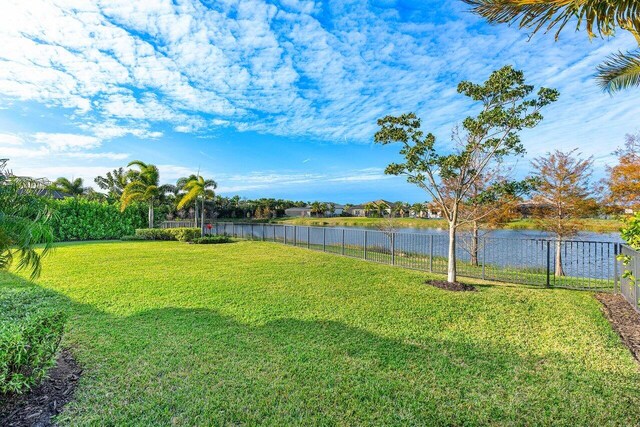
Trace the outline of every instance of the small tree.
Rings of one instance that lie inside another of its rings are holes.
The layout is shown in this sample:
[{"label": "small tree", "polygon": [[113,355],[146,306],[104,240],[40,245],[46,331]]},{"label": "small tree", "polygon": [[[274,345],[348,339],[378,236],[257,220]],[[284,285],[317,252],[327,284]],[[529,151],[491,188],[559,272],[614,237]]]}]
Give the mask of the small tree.
[{"label": "small tree", "polygon": [[135,201],[139,201],[148,203],[148,223],[149,228],[154,228],[154,205],[162,190],[159,184],[159,173],[158,168],[154,165],[146,163],[136,160],[129,163],[128,167],[137,166],[140,170],[130,170],[128,174],[129,182],[125,187],[121,196],[121,211],[124,211],[129,205]]},{"label": "small tree", "polygon": [[[188,204],[193,202],[197,206],[199,201],[201,202],[200,211],[201,217],[200,226],[204,234],[205,208],[205,204],[206,200],[213,200],[215,196],[214,189],[217,189],[217,183],[213,180],[206,180],[201,176],[198,175],[189,180],[183,187],[187,193],[183,196],[178,205],[178,209],[181,209]],[[196,226],[197,224],[197,218],[196,220]]]},{"label": "small tree", "polygon": [[640,132],[636,135],[626,135],[625,146],[615,151],[618,158],[618,164],[612,167],[607,167],[607,175],[603,182],[606,194],[605,199],[606,204],[612,206],[635,210],[640,209]]},{"label": "small tree", "polygon": [[382,144],[402,142],[400,153],[404,158],[404,163],[392,163],[386,168],[385,173],[395,175],[406,175],[408,181],[424,189],[441,208],[449,226],[448,269],[448,281],[456,282],[456,235],[460,220],[460,206],[468,196],[474,183],[494,164],[509,155],[522,155],[525,151],[518,134],[521,129],[535,127],[543,119],[539,109],[558,99],[558,92],[552,89],[542,88],[532,97],[533,86],[525,84],[523,72],[515,70],[510,66],[506,66],[493,72],[485,83],[479,84],[465,81],[458,84],[458,91],[481,105],[481,112],[476,117],[467,117],[463,122],[464,137],[459,140],[463,143],[450,152],[439,154],[435,148],[436,138],[430,133],[424,136],[420,121],[413,113],[396,116],[387,116],[378,120],[379,130],[375,135],[375,142]]},{"label": "small tree", "polygon": [[540,228],[554,233],[556,237],[555,266],[555,276],[564,276],[561,254],[561,241],[577,234],[581,227],[580,219],[588,206],[588,198],[592,191],[589,179],[592,173],[592,158],[583,159],[575,149],[568,152],[556,151],[532,160],[532,165],[539,182],[536,191],[536,197],[540,206],[534,211],[534,215]]}]

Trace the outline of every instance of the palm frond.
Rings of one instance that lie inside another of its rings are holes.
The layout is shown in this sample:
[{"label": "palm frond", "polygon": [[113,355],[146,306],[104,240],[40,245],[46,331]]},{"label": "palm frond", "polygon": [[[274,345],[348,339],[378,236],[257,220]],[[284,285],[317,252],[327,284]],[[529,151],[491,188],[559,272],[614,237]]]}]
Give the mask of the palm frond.
[{"label": "palm frond", "polygon": [[616,27],[631,31],[635,35],[640,33],[640,2],[635,0],[490,0],[462,0],[472,6],[472,11],[494,23],[507,23],[511,24],[517,22],[520,28],[531,28],[534,34],[544,27],[546,32],[556,28],[556,39],[569,20],[576,19],[576,30],[580,30],[582,24],[586,23],[586,30],[590,37],[594,37],[596,33],[602,36],[613,34]]},{"label": "palm frond", "polygon": [[598,66],[597,71],[596,78],[600,87],[607,92],[612,93],[627,88],[635,86],[640,86],[640,49],[628,52],[619,52],[609,56],[604,63]]}]

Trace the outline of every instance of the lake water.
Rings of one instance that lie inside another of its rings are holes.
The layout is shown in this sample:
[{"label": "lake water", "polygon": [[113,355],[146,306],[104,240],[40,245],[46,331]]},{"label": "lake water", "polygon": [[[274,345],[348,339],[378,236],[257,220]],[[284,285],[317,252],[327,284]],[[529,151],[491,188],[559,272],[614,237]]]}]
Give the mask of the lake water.
[{"label": "lake water", "polygon": [[[518,239],[554,239],[553,233],[537,230],[498,229],[498,230],[483,231],[479,234],[484,237]],[[619,232],[600,233],[584,231],[577,234],[578,235],[566,240],[572,240],[596,242],[608,242],[623,243]],[[431,234],[441,236],[448,236],[448,230],[435,228],[412,228],[400,227],[393,230],[399,233],[408,233]],[[343,226],[326,226],[332,228],[358,229],[363,230],[377,230],[373,227]],[[464,230],[458,233],[464,235]]]}]

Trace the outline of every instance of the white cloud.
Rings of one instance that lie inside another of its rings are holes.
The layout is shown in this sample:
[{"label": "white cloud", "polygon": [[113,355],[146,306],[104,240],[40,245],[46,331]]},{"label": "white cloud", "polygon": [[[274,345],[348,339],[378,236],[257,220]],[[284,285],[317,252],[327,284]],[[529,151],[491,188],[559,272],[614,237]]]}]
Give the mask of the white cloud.
[{"label": "white cloud", "polygon": [[[532,82],[560,88],[561,100],[544,114],[547,118],[538,133],[526,135],[527,145],[534,154],[552,146],[576,146],[588,141],[595,147],[609,146],[611,138],[618,141],[634,122],[638,112],[635,94],[622,93],[613,100],[599,92],[591,78],[595,65],[613,50],[634,47],[634,40],[623,32],[610,41],[594,40],[591,44],[583,34],[566,33],[558,43],[541,34],[528,43],[526,34],[513,28],[484,26],[459,3],[443,5],[429,3],[424,14],[417,5],[409,16],[402,16],[394,2],[326,2],[282,0],[276,5],[260,0],[205,2],[136,1],[120,0],[85,2],[79,0],[31,1],[7,0],[0,7],[0,94],[8,103],[15,99],[74,109],[74,123],[92,137],[43,145],[51,150],[95,148],[98,141],[130,135],[153,139],[164,135],[157,127],[163,124],[177,132],[203,134],[221,126],[280,135],[317,138],[339,142],[371,141],[378,117],[414,110],[423,118],[424,125],[446,142],[451,126],[471,112],[468,101],[454,91],[460,79],[482,80],[493,70],[509,62],[524,70]],[[430,14],[440,14],[441,18],[433,21]]]}]

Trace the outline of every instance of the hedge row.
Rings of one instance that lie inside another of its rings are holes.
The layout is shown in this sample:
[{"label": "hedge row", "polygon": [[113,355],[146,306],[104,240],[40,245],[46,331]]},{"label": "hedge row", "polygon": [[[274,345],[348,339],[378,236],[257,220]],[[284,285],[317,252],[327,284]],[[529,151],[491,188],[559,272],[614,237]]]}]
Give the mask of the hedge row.
[{"label": "hedge row", "polygon": [[133,234],[136,229],[147,226],[147,206],[140,204],[134,204],[128,207],[124,212],[120,212],[118,204],[111,204],[79,198],[66,198],[62,200],[52,200],[51,204],[55,214],[51,221],[56,241],[85,240],[118,239],[124,236]]},{"label": "hedge row", "polygon": [[47,371],[55,362],[56,353],[63,333],[66,317],[64,313],[49,303],[52,297],[44,291],[29,287],[19,288],[12,288],[0,287],[0,394],[9,393],[21,393],[33,386],[46,375]]},{"label": "hedge row", "polygon": [[134,239],[126,238],[126,240],[163,240],[189,242],[201,236],[201,232],[200,228],[169,228],[161,229],[158,228],[154,229],[136,229]]}]

